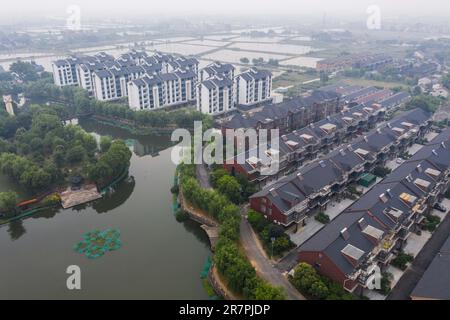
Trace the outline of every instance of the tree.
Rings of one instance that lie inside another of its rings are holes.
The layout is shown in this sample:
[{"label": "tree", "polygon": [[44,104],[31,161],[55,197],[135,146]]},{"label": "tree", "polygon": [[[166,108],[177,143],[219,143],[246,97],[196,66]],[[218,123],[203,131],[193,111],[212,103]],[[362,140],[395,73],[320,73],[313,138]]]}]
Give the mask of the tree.
[{"label": "tree", "polygon": [[237,204],[240,203],[241,199],[241,188],[239,184],[236,180],[236,179],[230,176],[227,175],[222,177],[217,181],[217,187],[218,191],[228,197],[232,202]]},{"label": "tree", "polygon": [[248,64],[250,62],[248,58],[246,57],[242,57],[240,60],[240,62],[244,64]]},{"label": "tree", "polygon": [[104,161],[98,161],[97,163],[87,168],[88,173],[88,177],[93,181],[102,181],[107,178],[111,176],[113,172],[112,168]]},{"label": "tree", "polygon": [[83,160],[86,154],[86,150],[80,145],[76,145],[68,150],[66,156],[66,161],[69,163],[73,164],[79,162]]},{"label": "tree", "polygon": [[269,65],[274,66],[279,66],[279,61],[276,59],[269,59],[268,62]]},{"label": "tree", "polygon": [[450,90],[450,74],[448,74],[444,76],[442,80],[443,86],[448,89]]},{"label": "tree", "polygon": [[376,166],[373,172],[374,174],[375,175],[381,178],[383,178],[391,172],[392,171],[388,168],[379,166]]},{"label": "tree", "polygon": [[252,226],[257,232],[261,232],[269,223],[263,216],[263,215],[253,210],[249,210],[248,213],[248,218],[247,218],[249,222]]},{"label": "tree", "polygon": [[286,299],[286,295],[282,289],[280,288],[276,288],[272,286],[265,282],[261,281],[255,290],[254,297],[255,300],[284,300]]},{"label": "tree", "polygon": [[0,210],[8,212],[14,210],[17,200],[17,195],[15,192],[11,192],[10,191],[6,192],[1,192],[0,195]]},{"label": "tree", "polygon": [[329,77],[327,73],[323,72],[321,72],[320,75],[320,82],[323,84],[328,82],[329,81]]},{"label": "tree", "polygon": [[426,95],[419,95],[414,97],[409,101],[405,104],[405,105],[408,110],[410,109],[419,108],[427,112],[433,113],[436,111],[440,104],[440,100],[438,98]]},{"label": "tree", "polygon": [[21,78],[26,81],[34,81],[38,79],[38,74],[36,68],[36,66],[28,62],[18,61],[10,65],[10,72],[16,73]]},{"label": "tree", "polygon": [[220,178],[221,178],[224,176],[228,175],[228,173],[225,169],[221,168],[220,168],[213,171],[210,176],[210,181],[213,187],[217,187],[217,184]]},{"label": "tree", "polygon": [[112,143],[112,138],[109,136],[102,136],[100,140],[100,148],[101,152],[107,152],[109,149]]}]

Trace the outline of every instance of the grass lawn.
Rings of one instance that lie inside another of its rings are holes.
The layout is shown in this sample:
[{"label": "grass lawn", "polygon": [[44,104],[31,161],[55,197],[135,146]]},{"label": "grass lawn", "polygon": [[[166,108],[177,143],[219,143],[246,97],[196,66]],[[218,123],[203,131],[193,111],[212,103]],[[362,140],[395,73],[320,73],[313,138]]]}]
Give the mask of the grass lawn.
[{"label": "grass lawn", "polygon": [[334,83],[341,82],[351,85],[370,86],[381,87],[385,88],[390,89],[397,87],[403,87],[405,91],[406,89],[407,91],[410,87],[409,85],[399,82],[389,82],[383,81],[369,80],[361,78],[355,78],[339,76],[331,80],[330,83]]},{"label": "grass lawn", "polygon": [[279,76],[273,79],[273,88],[283,87],[294,86],[302,83],[306,81],[309,81],[315,79],[319,77],[318,75],[313,75],[302,72],[297,71],[294,71],[290,72],[285,72]]}]

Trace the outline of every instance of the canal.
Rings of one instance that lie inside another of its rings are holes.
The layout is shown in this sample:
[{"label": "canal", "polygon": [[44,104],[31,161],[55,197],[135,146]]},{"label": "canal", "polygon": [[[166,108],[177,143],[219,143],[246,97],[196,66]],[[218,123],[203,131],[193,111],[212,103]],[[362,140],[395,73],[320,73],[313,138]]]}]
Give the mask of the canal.
[{"label": "canal", "polygon": [[[84,120],[79,123],[86,131],[98,135],[108,135],[126,140],[133,153],[129,175],[135,177],[121,183],[112,195],[91,204],[67,210],[60,209],[41,213],[30,218],[0,227],[0,299],[22,298],[27,299],[49,299],[53,298],[72,299],[207,299],[200,278],[200,273],[210,252],[207,237],[195,222],[178,223],[172,212],[172,197],[170,193],[175,167],[170,158],[172,145],[169,137],[153,136],[134,136],[123,130]],[[122,247],[95,260],[91,260],[73,250],[73,246],[82,240],[83,233],[97,229],[102,230],[115,227],[121,234]],[[70,265],[78,265],[81,269],[81,290],[68,290],[66,286],[66,268]],[[0,177],[0,191],[18,190],[6,177]]]}]

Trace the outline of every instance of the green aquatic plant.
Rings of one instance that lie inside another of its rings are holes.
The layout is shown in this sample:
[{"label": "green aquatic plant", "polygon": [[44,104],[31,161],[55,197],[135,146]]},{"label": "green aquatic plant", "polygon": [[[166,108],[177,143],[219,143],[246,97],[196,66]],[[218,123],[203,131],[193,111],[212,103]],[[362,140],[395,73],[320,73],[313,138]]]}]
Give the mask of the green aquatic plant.
[{"label": "green aquatic plant", "polygon": [[122,245],[120,238],[120,233],[118,230],[109,228],[104,231],[97,230],[89,231],[83,235],[83,240],[74,246],[74,251],[85,255],[90,259],[96,259],[104,255],[106,252],[111,251],[118,250]]}]

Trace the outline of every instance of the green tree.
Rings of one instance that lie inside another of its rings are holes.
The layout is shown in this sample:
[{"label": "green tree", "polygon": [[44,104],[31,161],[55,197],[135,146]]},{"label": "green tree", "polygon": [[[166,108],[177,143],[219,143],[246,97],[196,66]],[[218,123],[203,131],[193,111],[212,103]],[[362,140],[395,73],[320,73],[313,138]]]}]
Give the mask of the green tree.
[{"label": "green tree", "polygon": [[255,290],[254,297],[255,300],[285,300],[287,296],[281,288],[276,288],[272,286],[265,282],[261,281]]},{"label": "green tree", "polygon": [[248,58],[246,57],[242,57],[241,59],[240,57],[240,62],[244,64],[248,64],[250,62]]},{"label": "green tree", "polygon": [[232,202],[237,204],[240,203],[241,199],[241,188],[239,184],[236,180],[236,179],[230,176],[227,175],[222,177],[217,181],[217,187],[218,191],[228,197]]},{"label": "green tree", "polygon": [[80,145],[76,145],[68,150],[66,156],[66,160],[67,162],[72,164],[77,163],[83,160],[86,154],[86,150],[81,146]]},{"label": "green tree", "polygon": [[103,153],[108,151],[112,143],[112,138],[109,136],[102,136],[100,140],[100,149]]},{"label": "green tree", "polygon": [[14,192],[0,192],[0,210],[3,211],[11,211],[15,208],[17,200],[17,194]]}]

